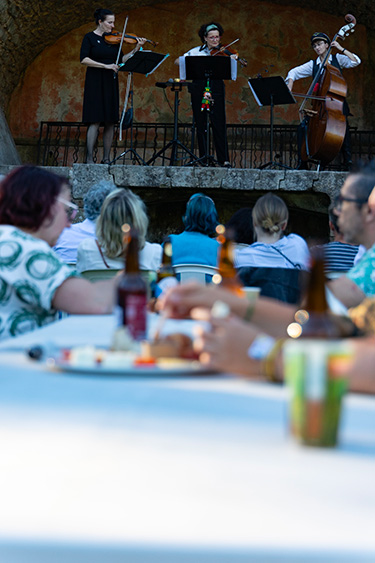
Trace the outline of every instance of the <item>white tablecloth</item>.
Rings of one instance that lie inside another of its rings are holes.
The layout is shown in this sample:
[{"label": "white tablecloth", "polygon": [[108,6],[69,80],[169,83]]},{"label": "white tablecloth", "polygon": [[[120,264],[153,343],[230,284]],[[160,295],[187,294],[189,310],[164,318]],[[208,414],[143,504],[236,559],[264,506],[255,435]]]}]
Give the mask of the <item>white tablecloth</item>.
[{"label": "white tablecloth", "polygon": [[345,401],[340,447],[330,450],[302,448],[291,441],[288,434],[286,391],[282,387],[251,383],[229,376],[154,378],[80,376],[51,372],[16,350],[48,340],[64,345],[87,342],[104,345],[112,325],[111,317],[68,317],[35,333],[0,345],[0,563],[88,562],[161,562],[314,561],[375,561],[374,515],[375,511],[375,399],[370,397],[348,396]]}]

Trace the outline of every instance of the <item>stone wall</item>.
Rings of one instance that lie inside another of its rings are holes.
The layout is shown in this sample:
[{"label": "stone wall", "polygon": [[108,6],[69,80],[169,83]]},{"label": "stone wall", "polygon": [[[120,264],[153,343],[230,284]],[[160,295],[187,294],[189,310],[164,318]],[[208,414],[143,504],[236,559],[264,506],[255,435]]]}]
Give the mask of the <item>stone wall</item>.
[{"label": "stone wall", "polygon": [[[102,179],[113,181],[115,187],[122,187],[131,189],[145,201],[150,218],[150,240],[159,242],[167,232],[181,232],[186,202],[192,194],[199,191],[211,196],[215,201],[221,222],[225,223],[234,212],[244,206],[253,206],[258,197],[271,190],[284,199],[288,206],[290,213],[289,229],[309,239],[323,239],[328,237],[328,225],[327,210],[330,203],[338,193],[348,173],[277,170],[257,170],[210,168],[154,167],[127,166],[85,165],[76,164],[71,168],[51,168],[51,171],[67,176],[72,184],[72,194],[75,201],[82,207],[82,199],[89,186]],[[13,167],[0,166],[0,174],[4,174]]]}]

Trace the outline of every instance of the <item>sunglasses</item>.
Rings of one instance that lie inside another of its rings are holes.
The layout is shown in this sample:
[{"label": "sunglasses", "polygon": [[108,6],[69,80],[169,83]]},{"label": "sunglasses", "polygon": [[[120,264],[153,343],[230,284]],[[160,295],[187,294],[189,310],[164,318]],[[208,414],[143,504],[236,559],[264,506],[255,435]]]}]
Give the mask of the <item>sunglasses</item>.
[{"label": "sunglasses", "polygon": [[62,197],[58,197],[57,200],[65,206],[65,210],[68,218],[69,220],[73,220],[77,216],[78,210],[79,209],[77,205],[73,203],[68,201]]},{"label": "sunglasses", "polygon": [[352,202],[357,204],[361,206],[368,202],[368,199],[358,198],[354,198],[346,197],[340,194],[335,198],[334,205],[334,209],[337,211],[341,211],[343,201],[350,202]]}]

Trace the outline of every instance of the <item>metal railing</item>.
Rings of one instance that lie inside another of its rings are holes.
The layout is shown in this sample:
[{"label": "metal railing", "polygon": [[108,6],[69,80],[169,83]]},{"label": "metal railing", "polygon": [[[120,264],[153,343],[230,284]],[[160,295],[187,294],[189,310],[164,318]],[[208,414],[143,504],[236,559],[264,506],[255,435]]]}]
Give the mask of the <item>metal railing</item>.
[{"label": "metal railing", "polygon": [[[227,128],[230,159],[233,167],[242,168],[259,168],[271,161],[286,167],[295,168],[297,164],[297,126],[275,125],[273,131],[273,155],[270,154],[270,125],[228,124]],[[75,163],[84,163],[86,159],[86,125],[80,122],[61,122],[41,121],[38,149],[37,164],[44,166],[70,166]],[[135,164],[139,163],[131,151],[120,157],[128,149],[132,147],[143,161],[162,166],[169,165],[171,156],[170,149],[154,160],[155,155],[173,139],[173,123],[133,123],[133,132],[129,129],[123,131],[123,140],[119,143],[117,128],[111,154],[111,160],[117,159],[116,164]],[[375,156],[375,131],[360,131],[351,127],[352,153],[354,162],[361,160],[367,161]],[[178,140],[191,151],[198,154],[195,130],[190,123],[181,123],[178,127]],[[177,147],[175,164],[182,166],[191,164],[191,157],[181,147]],[[325,170],[341,170],[345,169],[341,154],[328,166]],[[102,153],[101,140],[99,134],[99,145],[95,150],[94,160],[100,162]],[[214,154],[214,149],[211,145],[210,154]]]}]

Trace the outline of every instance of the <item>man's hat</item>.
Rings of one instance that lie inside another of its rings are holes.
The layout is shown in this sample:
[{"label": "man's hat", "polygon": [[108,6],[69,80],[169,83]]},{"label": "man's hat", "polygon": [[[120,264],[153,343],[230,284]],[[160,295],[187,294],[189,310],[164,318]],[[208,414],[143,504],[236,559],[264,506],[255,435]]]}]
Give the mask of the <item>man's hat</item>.
[{"label": "man's hat", "polygon": [[329,36],[324,33],[320,32],[315,32],[311,37],[311,44],[312,46],[314,42],[318,40],[322,40],[328,43],[329,45],[331,42]]}]

